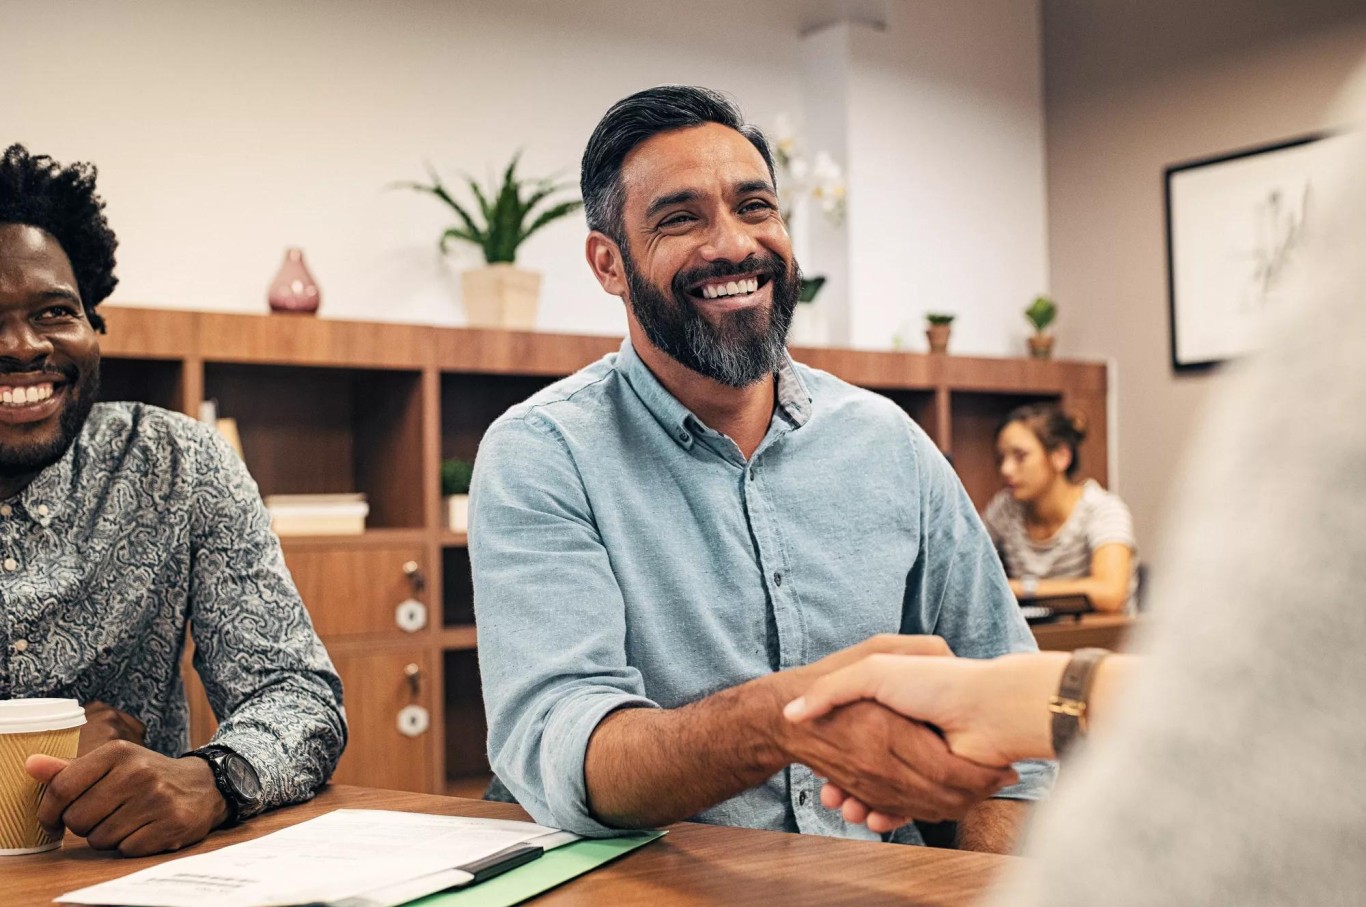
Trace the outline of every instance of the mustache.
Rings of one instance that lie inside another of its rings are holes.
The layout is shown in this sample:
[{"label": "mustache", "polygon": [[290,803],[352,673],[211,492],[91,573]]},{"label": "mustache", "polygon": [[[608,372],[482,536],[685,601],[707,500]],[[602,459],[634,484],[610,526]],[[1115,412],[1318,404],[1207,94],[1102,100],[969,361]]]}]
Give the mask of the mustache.
[{"label": "mustache", "polygon": [[49,364],[37,366],[27,365],[27,366],[0,359],[0,375],[33,374],[49,375],[70,382],[75,382],[79,377],[79,370],[73,365],[61,366]]},{"label": "mustache", "polygon": [[672,288],[676,294],[683,295],[692,287],[702,282],[712,281],[735,276],[756,274],[776,280],[786,273],[787,265],[782,259],[775,255],[758,256],[752,254],[740,262],[736,263],[720,260],[705,266],[684,271],[678,273],[672,282]]}]

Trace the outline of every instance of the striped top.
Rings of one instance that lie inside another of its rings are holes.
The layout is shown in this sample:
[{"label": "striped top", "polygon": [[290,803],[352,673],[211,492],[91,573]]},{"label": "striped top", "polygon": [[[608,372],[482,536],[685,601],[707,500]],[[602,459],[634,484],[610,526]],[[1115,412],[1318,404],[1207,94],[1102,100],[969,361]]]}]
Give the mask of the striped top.
[{"label": "striped top", "polygon": [[1087,479],[1081,497],[1070,516],[1051,538],[1041,541],[1030,538],[1026,526],[1024,505],[1012,497],[1008,490],[1002,490],[988,503],[983,519],[1010,577],[1081,578],[1090,575],[1092,555],[1100,547],[1115,543],[1127,545],[1135,555],[1132,562],[1129,597],[1125,611],[1133,611],[1137,571],[1137,549],[1130,512],[1119,496],[1105,490],[1096,481]]}]

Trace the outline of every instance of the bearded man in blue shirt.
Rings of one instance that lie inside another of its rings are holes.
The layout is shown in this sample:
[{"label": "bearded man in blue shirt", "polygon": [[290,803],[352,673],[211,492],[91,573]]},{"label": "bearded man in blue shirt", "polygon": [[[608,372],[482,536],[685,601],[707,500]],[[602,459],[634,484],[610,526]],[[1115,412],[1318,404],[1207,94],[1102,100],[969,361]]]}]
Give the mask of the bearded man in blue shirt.
[{"label": "bearded man in blue shirt", "polygon": [[1049,763],[1021,763],[1013,773],[988,769],[953,757],[935,732],[865,701],[812,726],[785,723],[780,710],[816,678],[869,652],[919,652],[982,658],[1035,648],[986,532],[948,464],[925,435],[892,402],[791,361],[784,347],[801,280],[778,204],[770,148],[730,101],[707,89],[672,86],[641,91],[609,109],[590,140],[581,165],[589,264],[605,291],[625,302],[630,334],[620,351],[537,394],[500,417],[481,442],[472,491],[471,554],[491,760],[498,777],[537,821],[591,836],[685,820],[876,840],[874,832],[819,803],[824,778],[871,808],[906,821],[888,839],[921,844],[915,820],[959,820],[959,847],[1009,852],[1028,801],[1043,796],[1053,777]]}]

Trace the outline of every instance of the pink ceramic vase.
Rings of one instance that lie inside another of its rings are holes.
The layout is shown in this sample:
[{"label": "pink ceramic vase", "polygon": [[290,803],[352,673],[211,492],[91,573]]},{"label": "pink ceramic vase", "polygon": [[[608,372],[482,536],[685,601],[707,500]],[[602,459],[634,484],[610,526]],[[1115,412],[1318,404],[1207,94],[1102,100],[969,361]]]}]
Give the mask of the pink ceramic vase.
[{"label": "pink ceramic vase", "polygon": [[291,248],[286,250],[285,257],[268,290],[268,300],[271,311],[309,314],[317,312],[320,304],[320,291],[305,263],[301,249]]}]

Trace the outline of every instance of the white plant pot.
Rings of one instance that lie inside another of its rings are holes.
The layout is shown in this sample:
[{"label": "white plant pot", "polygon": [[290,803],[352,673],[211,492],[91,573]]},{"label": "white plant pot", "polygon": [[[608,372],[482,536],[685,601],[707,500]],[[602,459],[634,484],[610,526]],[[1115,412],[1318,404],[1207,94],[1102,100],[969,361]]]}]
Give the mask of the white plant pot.
[{"label": "white plant pot", "polygon": [[469,504],[469,494],[447,496],[443,499],[446,515],[447,525],[450,530],[458,532],[468,532]]},{"label": "white plant pot", "polygon": [[463,298],[468,324],[472,327],[485,327],[524,330],[533,330],[536,321],[542,276],[539,272],[525,270],[504,262],[462,272],[461,277]]}]

